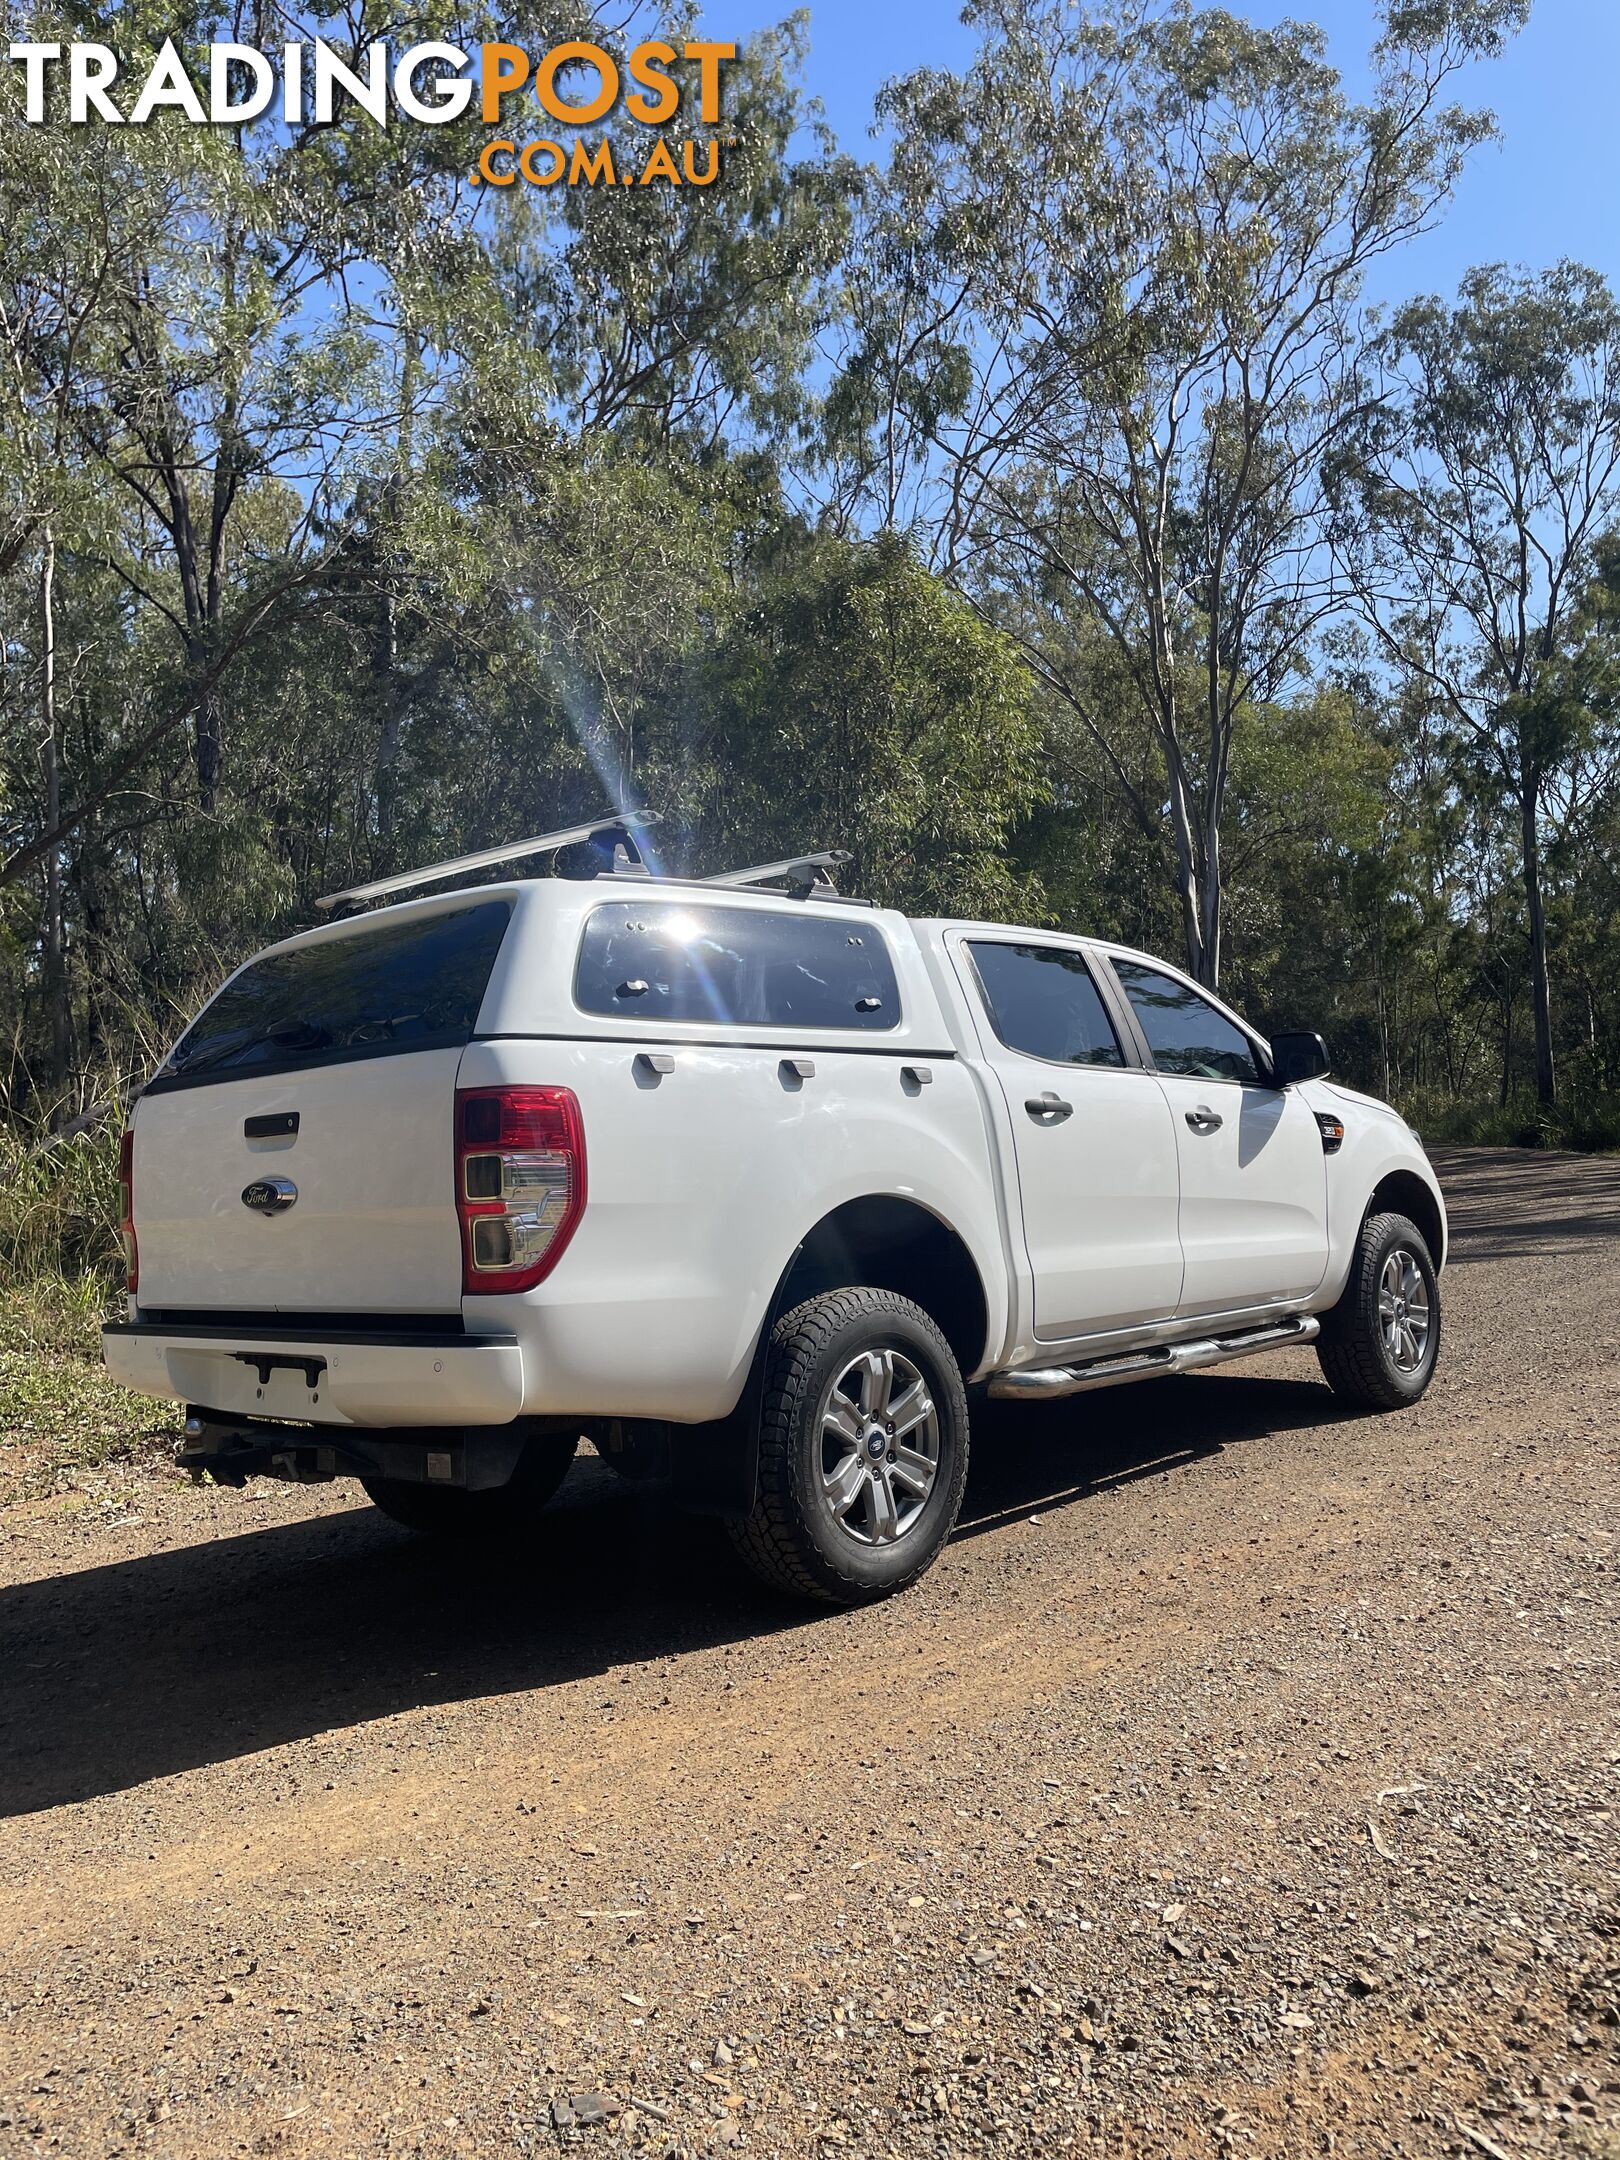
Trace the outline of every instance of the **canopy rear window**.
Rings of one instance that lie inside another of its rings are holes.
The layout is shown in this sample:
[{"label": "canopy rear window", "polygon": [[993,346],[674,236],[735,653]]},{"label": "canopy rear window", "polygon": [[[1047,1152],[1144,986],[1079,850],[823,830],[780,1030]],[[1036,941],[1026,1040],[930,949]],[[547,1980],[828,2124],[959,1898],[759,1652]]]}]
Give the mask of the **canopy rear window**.
[{"label": "canopy rear window", "polygon": [[632,1018],[651,1024],[717,1023],[772,1029],[892,1030],[900,1021],[899,992],[889,952],[875,923],[807,914],[702,906],[641,904],[614,903],[595,910],[586,923],[576,975],[575,1002],[587,1013]]},{"label": "canopy rear window", "polygon": [[185,1033],[150,1086],[149,1092],[222,1078],[279,1072],[464,1044],[470,1039],[511,911],[503,899],[416,917],[266,954],[232,979]]}]

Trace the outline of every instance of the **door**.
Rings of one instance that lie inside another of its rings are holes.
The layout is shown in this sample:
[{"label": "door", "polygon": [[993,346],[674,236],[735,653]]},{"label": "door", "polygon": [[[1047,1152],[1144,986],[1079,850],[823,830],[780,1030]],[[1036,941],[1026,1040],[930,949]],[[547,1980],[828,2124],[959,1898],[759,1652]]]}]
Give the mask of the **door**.
[{"label": "door", "polygon": [[1168,1319],[1176,1309],[1181,1284],[1176,1137],[1169,1107],[1154,1077],[1128,1059],[1083,954],[1077,948],[984,938],[963,941],[965,985],[987,1013],[986,1055],[1007,1102],[1014,1140],[1024,1232],[1034,1283],[1035,1333],[1043,1342],[1117,1331]]},{"label": "door", "polygon": [[1312,1294],[1327,1267],[1326,1160],[1315,1116],[1296,1090],[1272,1086],[1253,1038],[1189,984],[1157,968],[1116,956],[1111,962],[1153,1056],[1159,1087],[1172,1113],[1180,1164],[1180,1239],[1185,1265],[1179,1312],[1188,1317],[1296,1301]]}]

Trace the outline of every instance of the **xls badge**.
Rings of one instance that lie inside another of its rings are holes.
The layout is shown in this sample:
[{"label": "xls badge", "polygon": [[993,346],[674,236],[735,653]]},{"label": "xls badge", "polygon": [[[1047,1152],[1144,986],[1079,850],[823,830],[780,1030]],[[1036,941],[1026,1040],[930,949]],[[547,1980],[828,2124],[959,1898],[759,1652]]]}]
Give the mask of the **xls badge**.
[{"label": "xls badge", "polygon": [[244,1206],[268,1217],[284,1212],[296,1202],[298,1196],[297,1187],[291,1180],[278,1177],[255,1180],[242,1190],[241,1199]]}]

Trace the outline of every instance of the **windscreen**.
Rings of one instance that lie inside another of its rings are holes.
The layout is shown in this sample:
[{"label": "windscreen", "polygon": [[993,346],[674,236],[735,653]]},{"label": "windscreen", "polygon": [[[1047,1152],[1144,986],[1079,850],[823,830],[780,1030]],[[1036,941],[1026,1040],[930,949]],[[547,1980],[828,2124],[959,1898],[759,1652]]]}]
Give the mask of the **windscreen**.
[{"label": "windscreen", "polygon": [[882,935],[873,923],[820,916],[701,906],[643,904],[618,903],[597,909],[586,923],[576,977],[576,1001],[585,1012],[636,1018],[659,1024],[716,1023],[776,1028],[891,1030],[900,1020],[898,985]]},{"label": "windscreen", "polygon": [[464,1044],[470,1039],[511,911],[503,899],[374,927],[359,925],[347,935],[264,955],[234,977],[188,1029],[148,1089],[149,1093],[205,1080],[290,1070]]}]

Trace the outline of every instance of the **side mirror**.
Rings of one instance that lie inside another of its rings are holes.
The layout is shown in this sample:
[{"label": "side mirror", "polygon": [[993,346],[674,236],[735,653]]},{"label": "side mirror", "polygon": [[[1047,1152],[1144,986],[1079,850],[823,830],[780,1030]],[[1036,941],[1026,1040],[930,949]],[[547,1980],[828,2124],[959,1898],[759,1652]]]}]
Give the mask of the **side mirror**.
[{"label": "side mirror", "polygon": [[1274,1077],[1278,1085],[1284,1087],[1327,1075],[1330,1070],[1330,1059],[1327,1046],[1321,1034],[1310,1031],[1286,1031],[1272,1036],[1270,1044]]}]

